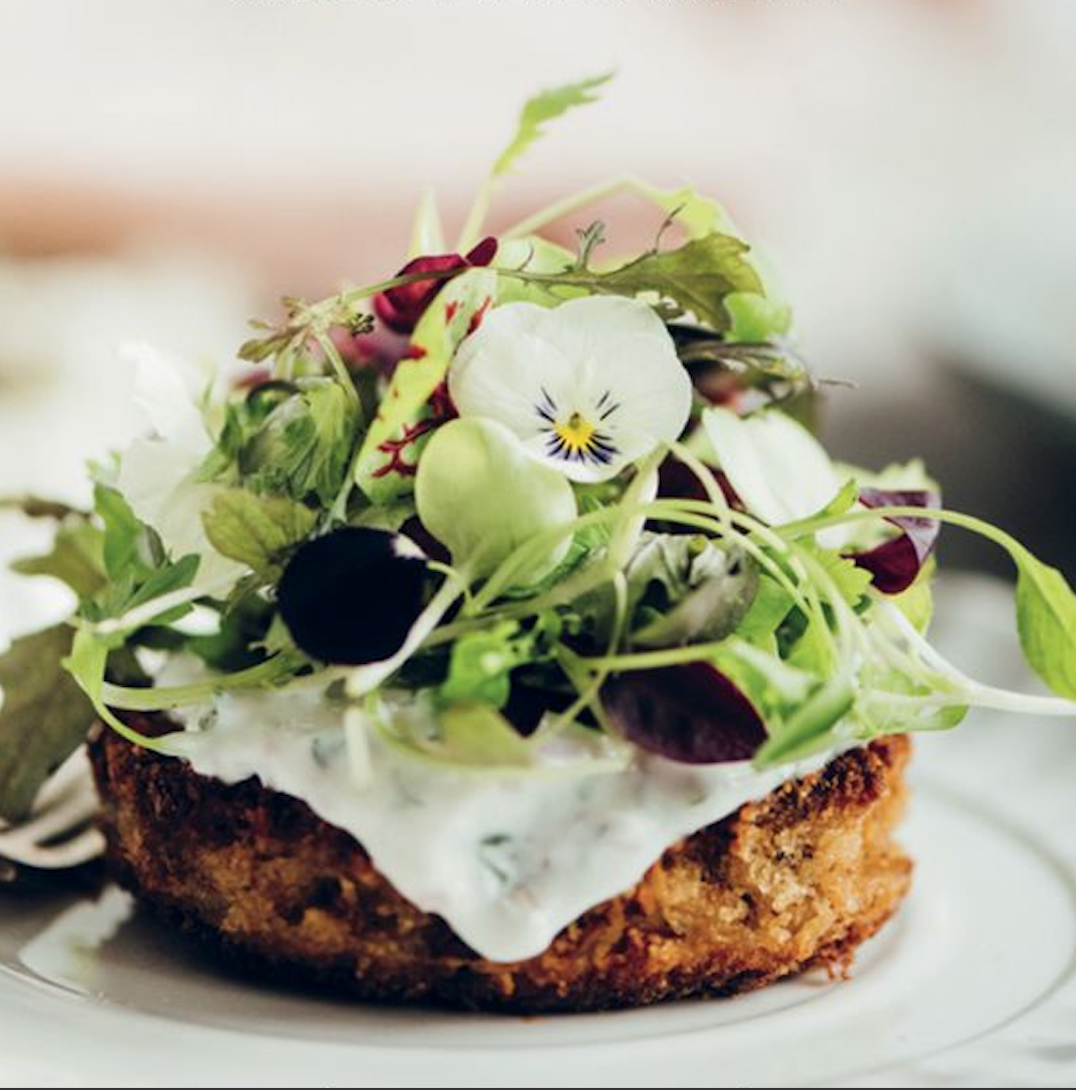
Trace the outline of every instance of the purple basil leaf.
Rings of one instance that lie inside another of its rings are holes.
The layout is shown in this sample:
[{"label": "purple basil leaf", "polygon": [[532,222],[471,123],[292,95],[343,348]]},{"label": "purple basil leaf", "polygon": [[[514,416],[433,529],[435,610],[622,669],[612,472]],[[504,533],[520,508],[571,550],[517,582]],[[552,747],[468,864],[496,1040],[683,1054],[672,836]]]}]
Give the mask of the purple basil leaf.
[{"label": "purple basil leaf", "polygon": [[606,712],[624,737],[643,749],[674,761],[691,764],[709,764],[750,759],[767,738],[763,722],[753,705],[729,678],[707,663],[701,661],[683,665],[621,673],[611,678],[601,691]]},{"label": "purple basil leaf", "polygon": [[[884,594],[899,594],[911,585],[934,550],[940,528],[939,521],[930,518],[910,516],[896,516],[886,519],[901,530],[900,534],[868,550],[850,555],[855,564],[871,573],[875,587]],[[940,503],[940,497],[930,490],[913,490],[899,491],[865,488],[860,490],[859,501],[869,508],[895,506],[933,507]]]}]

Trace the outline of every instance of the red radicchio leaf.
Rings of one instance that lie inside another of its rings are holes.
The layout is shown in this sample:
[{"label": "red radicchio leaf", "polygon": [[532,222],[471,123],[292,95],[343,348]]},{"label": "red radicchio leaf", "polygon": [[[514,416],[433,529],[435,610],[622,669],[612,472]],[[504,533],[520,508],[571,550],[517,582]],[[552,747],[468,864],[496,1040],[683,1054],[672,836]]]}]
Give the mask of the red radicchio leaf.
[{"label": "red radicchio leaf", "polygon": [[[410,333],[430,303],[445,283],[446,279],[416,280],[391,289],[374,297],[374,311],[384,324],[399,333]],[[455,270],[461,271],[467,268],[488,266],[496,255],[498,244],[496,238],[488,237],[479,242],[465,257],[457,253],[420,256],[409,261],[396,275],[402,276],[426,272],[438,273]]]},{"label": "red radicchio leaf", "polygon": [[[900,529],[901,533],[868,550],[850,555],[855,564],[871,573],[874,585],[881,592],[887,594],[900,594],[912,584],[934,549],[940,528],[939,521],[930,518],[911,516],[893,516],[886,519]],[[860,490],[859,499],[866,507],[904,506],[927,507],[936,506],[941,500],[937,494],[928,490],[899,491],[865,488]]]},{"label": "red radicchio leaf", "polygon": [[602,692],[605,710],[624,737],[645,750],[674,761],[691,764],[710,764],[750,759],[768,736],[757,710],[731,680],[708,663],[700,661],[689,664],[621,673],[608,680]]}]

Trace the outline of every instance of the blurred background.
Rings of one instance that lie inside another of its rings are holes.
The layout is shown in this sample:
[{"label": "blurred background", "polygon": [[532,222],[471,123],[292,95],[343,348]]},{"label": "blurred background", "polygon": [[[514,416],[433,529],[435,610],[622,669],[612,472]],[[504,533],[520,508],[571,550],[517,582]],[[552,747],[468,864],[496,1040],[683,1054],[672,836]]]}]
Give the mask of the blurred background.
[{"label": "blurred background", "polygon": [[[821,376],[855,382],[858,390],[834,389],[824,415],[827,439],[839,455],[873,465],[922,453],[945,486],[947,502],[1007,525],[1056,565],[1076,570],[1076,10],[1067,0],[278,0],[0,0],[0,494],[31,489],[79,499],[83,461],[125,441],[140,427],[115,345],[136,336],[185,354],[230,359],[251,315],[271,315],[281,293],[313,296],[392,273],[401,262],[413,206],[428,181],[436,184],[451,231],[528,94],[543,86],[617,67],[620,75],[601,103],[560,123],[504,189],[490,226],[504,225],[559,193],[626,170],[667,186],[688,180],[725,201],[748,237],[764,244],[781,269],[796,310],[803,349]],[[607,210],[617,238],[651,238],[654,212],[627,201]],[[960,566],[1005,568],[1000,556],[950,532],[942,560]]]}]

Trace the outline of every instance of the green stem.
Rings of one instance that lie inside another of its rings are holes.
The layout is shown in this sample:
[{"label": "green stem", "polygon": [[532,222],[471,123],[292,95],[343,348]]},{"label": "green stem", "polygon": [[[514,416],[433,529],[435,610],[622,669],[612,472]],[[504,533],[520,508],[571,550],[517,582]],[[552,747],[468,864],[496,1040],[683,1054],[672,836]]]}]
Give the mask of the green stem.
[{"label": "green stem", "polygon": [[360,399],[353,382],[352,377],[337,348],[327,334],[318,332],[316,336],[316,340],[322,351],[329,360],[339,382],[344,388],[353,404],[361,409]]},{"label": "green stem", "polygon": [[607,559],[573,575],[546,593],[533,598],[501,605],[490,611],[491,602],[511,581],[512,573],[528,561],[529,553],[517,561],[523,551],[532,548],[550,549],[565,535],[614,518],[645,516],[684,525],[719,536],[731,537],[782,586],[806,616],[813,618],[821,614],[820,604],[808,602],[799,586],[793,582],[779,564],[747,536],[730,529],[713,516],[705,502],[657,499],[627,512],[619,505],[588,513],[571,523],[532,540],[504,561],[473,601],[471,613],[483,614],[438,627],[425,642],[426,647],[441,645],[483,628],[494,621],[528,617],[569,602],[608,582],[617,569]]},{"label": "green stem", "polygon": [[134,608],[117,618],[106,618],[91,626],[96,634],[107,637],[119,634],[126,634],[144,626],[159,616],[181,606],[189,604],[200,598],[212,597],[216,593],[229,589],[238,580],[238,575],[232,574],[205,587],[185,587],[150,600]]},{"label": "green stem", "polygon": [[491,172],[479,188],[463,225],[457,244],[457,252],[464,253],[472,248],[477,242],[501,177]]},{"label": "green stem", "polygon": [[[548,733],[555,733],[571,724],[586,707],[593,707],[598,698],[601,688],[611,671],[603,666],[599,666],[579,690],[576,700],[560,714],[549,729]],[[627,583],[623,572],[617,571],[612,580],[615,599],[615,613],[606,651],[607,658],[614,654],[624,634],[627,622]],[[583,663],[582,659],[569,649],[562,646],[561,652],[574,661],[567,664],[566,672],[571,676],[570,668],[573,663]],[[562,659],[562,668],[566,667]]]},{"label": "green stem", "polygon": [[405,640],[396,653],[384,660],[355,667],[350,670],[346,684],[348,695],[352,697],[362,697],[371,692],[406,662],[427,640],[445,614],[465,591],[470,581],[470,573],[461,569],[457,576],[447,578],[415,621]]},{"label": "green stem", "polygon": [[422,272],[398,275],[371,285],[342,290],[337,296],[331,297],[331,303],[347,305],[366,299],[394,288],[422,282],[448,280],[460,274],[461,268],[440,270],[431,270]]},{"label": "green stem", "polygon": [[793,538],[815,533],[829,528],[855,522],[902,517],[933,520],[962,528],[977,534],[997,544],[1012,555],[1028,555],[1028,550],[1010,534],[977,517],[945,509],[902,505],[872,507],[865,510],[853,510],[838,514],[807,518],[787,523],[775,528],[780,536]]},{"label": "green stem", "polygon": [[689,663],[707,658],[726,648],[728,643],[724,640],[699,644],[642,652],[630,652],[621,654],[586,657],[580,657],[579,661],[589,668],[609,672],[652,669]]},{"label": "green stem", "polygon": [[115,709],[147,712],[192,705],[210,699],[219,692],[234,689],[259,686],[282,678],[293,671],[295,665],[285,656],[279,654],[252,667],[187,685],[155,688],[137,688],[117,685],[106,682],[102,685],[101,698],[104,703]]},{"label": "green stem", "polygon": [[640,183],[634,176],[621,176],[593,185],[559,200],[517,222],[502,233],[503,238],[516,238],[532,234],[549,225],[581,209],[621,193],[639,191]]}]

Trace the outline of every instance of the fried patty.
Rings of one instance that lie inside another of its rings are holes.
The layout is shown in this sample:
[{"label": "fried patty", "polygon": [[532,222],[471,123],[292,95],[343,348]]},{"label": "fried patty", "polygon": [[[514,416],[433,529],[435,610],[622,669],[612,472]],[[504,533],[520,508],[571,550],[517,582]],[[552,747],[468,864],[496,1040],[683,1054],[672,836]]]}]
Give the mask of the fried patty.
[{"label": "fried patty", "polygon": [[361,999],[519,1012],[576,1011],[629,1007],[682,997],[732,995],[816,966],[845,971],[858,947],[890,918],[910,886],[911,863],[892,838],[906,800],[905,773],[911,746],[905,737],[890,737],[844,753],[818,772],[791,782],[669,848],[632,889],[589,910],[563,930],[543,955],[513,963],[491,963],[466,946],[443,919],[418,910],[388,883],[353,837],[319,819],[303,801],[265,788],[256,778],[231,786],[196,773],[184,762],[138,749],[106,729],[92,746],[113,872],[142,901],[249,973],[345,991]]}]

